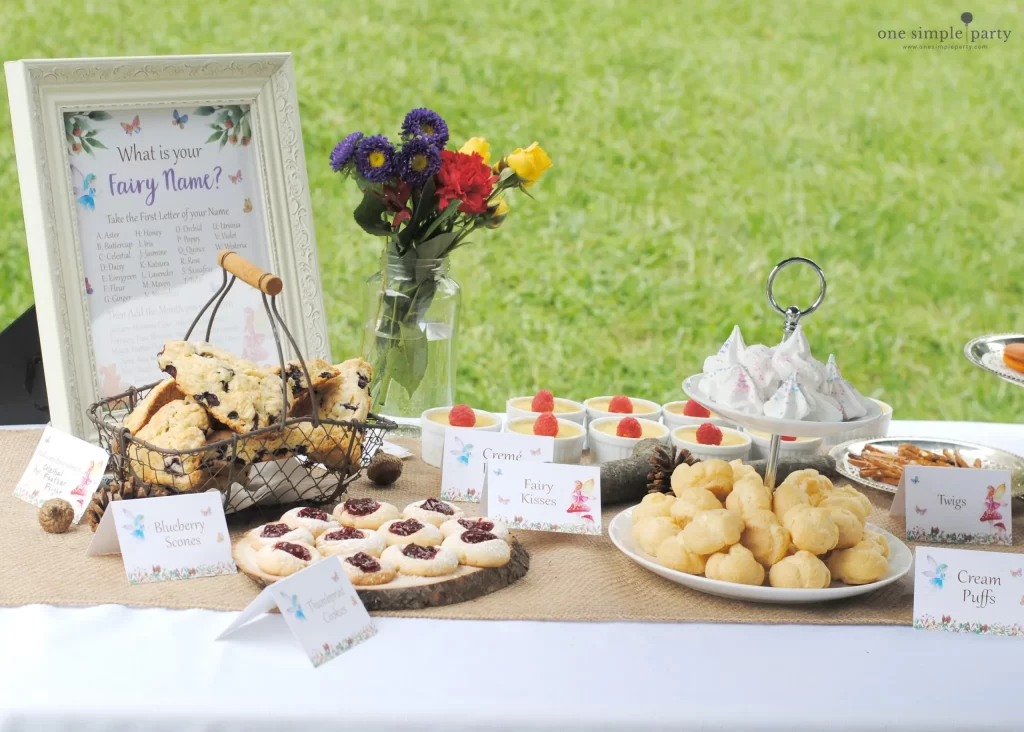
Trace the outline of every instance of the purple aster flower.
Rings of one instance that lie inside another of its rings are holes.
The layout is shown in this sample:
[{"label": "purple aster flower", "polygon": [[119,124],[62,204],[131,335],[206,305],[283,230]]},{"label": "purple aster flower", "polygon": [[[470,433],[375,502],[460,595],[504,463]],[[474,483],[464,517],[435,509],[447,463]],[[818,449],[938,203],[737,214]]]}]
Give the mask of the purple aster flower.
[{"label": "purple aster flower", "polygon": [[403,139],[408,140],[414,138],[423,138],[439,149],[443,149],[449,140],[449,132],[446,122],[435,112],[426,108],[418,108],[410,111],[403,120],[402,131]]},{"label": "purple aster flower", "polygon": [[334,172],[339,172],[350,162],[358,144],[363,135],[361,132],[353,132],[347,136],[336,145],[330,155],[330,166]]},{"label": "purple aster flower", "polygon": [[421,187],[433,175],[440,169],[442,161],[439,150],[435,147],[424,137],[418,137],[410,140],[404,144],[398,160],[398,168],[399,174],[403,181],[414,187]]},{"label": "purple aster flower", "polygon": [[381,135],[362,138],[355,155],[355,162],[358,172],[368,181],[375,183],[384,183],[393,177],[395,172],[396,154],[394,147],[386,137]]}]

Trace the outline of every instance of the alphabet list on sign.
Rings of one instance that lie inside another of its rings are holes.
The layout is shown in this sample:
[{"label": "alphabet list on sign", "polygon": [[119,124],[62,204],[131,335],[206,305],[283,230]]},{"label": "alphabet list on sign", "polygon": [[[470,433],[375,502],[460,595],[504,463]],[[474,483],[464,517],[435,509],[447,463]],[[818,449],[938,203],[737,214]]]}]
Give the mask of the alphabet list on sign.
[{"label": "alphabet list on sign", "polygon": [[[84,272],[84,286],[92,328],[97,383],[102,397],[161,379],[155,358],[165,341],[183,338],[193,318],[221,284],[222,274],[215,260],[219,249],[233,249],[267,270],[270,263],[248,106],[65,113],[72,186]],[[267,318],[257,291],[235,285],[217,316],[210,339],[225,349],[259,363],[268,363],[275,355]]]}]

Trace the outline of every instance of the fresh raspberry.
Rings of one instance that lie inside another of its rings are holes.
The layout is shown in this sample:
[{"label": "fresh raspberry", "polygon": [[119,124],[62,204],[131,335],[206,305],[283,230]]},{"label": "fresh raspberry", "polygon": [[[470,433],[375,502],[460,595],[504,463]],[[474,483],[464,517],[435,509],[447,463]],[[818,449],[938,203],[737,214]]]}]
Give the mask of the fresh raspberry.
[{"label": "fresh raspberry", "polygon": [[620,413],[629,414],[633,413],[633,406],[631,401],[627,396],[619,395],[614,397],[609,401],[608,411],[614,413]]},{"label": "fresh raspberry", "polygon": [[536,412],[553,412],[554,408],[554,398],[551,391],[545,389],[537,392],[532,401],[531,406],[531,411]]},{"label": "fresh raspberry", "polygon": [[711,414],[710,410],[690,398],[684,406],[683,413],[685,416],[697,418],[710,418]]},{"label": "fresh raspberry", "polygon": [[456,405],[450,410],[448,419],[450,426],[463,427],[473,427],[476,423],[476,419],[475,412],[468,405]]},{"label": "fresh raspberry", "polygon": [[698,444],[709,445],[720,445],[723,438],[723,433],[719,428],[711,423],[704,423],[697,428],[696,437]]},{"label": "fresh raspberry", "polygon": [[782,436],[779,438],[783,441],[795,441],[798,439],[794,436]]},{"label": "fresh raspberry", "polygon": [[642,428],[638,420],[632,417],[627,417],[620,420],[616,429],[616,435],[620,437],[635,438],[640,438],[642,435]]},{"label": "fresh raspberry", "polygon": [[545,412],[538,417],[533,426],[533,432],[535,435],[542,436],[556,437],[558,433],[559,429],[558,421],[552,412]]}]

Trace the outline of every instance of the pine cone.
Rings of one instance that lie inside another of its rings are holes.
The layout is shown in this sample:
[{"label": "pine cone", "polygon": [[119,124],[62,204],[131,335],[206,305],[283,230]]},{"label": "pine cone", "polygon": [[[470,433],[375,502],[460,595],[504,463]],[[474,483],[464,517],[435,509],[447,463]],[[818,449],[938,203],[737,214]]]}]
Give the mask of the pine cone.
[{"label": "pine cone", "polygon": [[367,476],[373,483],[383,486],[390,486],[401,476],[403,468],[402,459],[379,450],[371,461],[367,471]]},{"label": "pine cone", "polygon": [[651,468],[648,474],[648,493],[668,493],[671,489],[671,476],[677,466],[681,464],[693,465],[701,461],[686,450],[679,450],[674,446],[657,445],[649,461]]},{"label": "pine cone", "polygon": [[90,503],[85,512],[85,517],[93,531],[97,529],[107,507],[112,501],[127,500],[138,498],[159,497],[172,495],[172,491],[165,487],[157,484],[150,485],[136,480],[134,475],[130,475],[123,483],[116,480],[111,480],[102,484],[94,494]]}]

